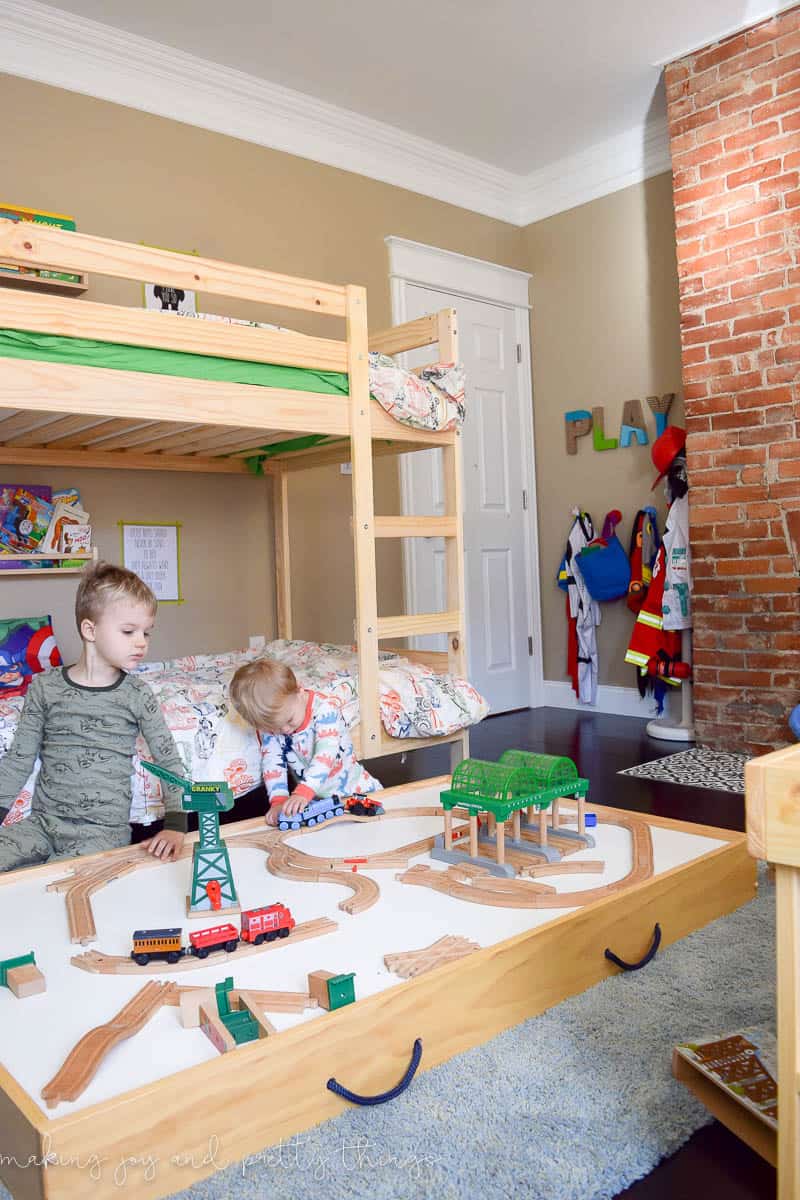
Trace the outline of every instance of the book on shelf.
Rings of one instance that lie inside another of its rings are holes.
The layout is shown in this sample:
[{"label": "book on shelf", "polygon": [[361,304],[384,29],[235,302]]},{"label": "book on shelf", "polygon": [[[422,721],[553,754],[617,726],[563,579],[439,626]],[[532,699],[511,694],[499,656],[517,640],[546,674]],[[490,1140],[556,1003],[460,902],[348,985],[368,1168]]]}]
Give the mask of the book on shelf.
[{"label": "book on shelf", "polygon": [[90,515],[76,505],[61,500],[57,500],[53,505],[51,517],[47,531],[41,545],[42,552],[58,552],[63,532],[69,527],[88,525]]},{"label": "book on shelf", "polygon": [[[72,231],[76,229],[75,219],[71,216],[15,205],[0,203],[0,218],[37,224],[41,224]],[[3,273],[20,276],[31,276],[45,280],[55,280],[78,283],[81,281],[81,275],[49,268],[34,268],[20,267],[13,264],[1,264],[0,269]]]},{"label": "book on shelf", "polygon": [[778,1113],[777,1046],[774,1034],[764,1029],[753,1029],[725,1036],[680,1043],[675,1048],[676,1052],[702,1074],[773,1130],[777,1130]]},{"label": "book on shelf", "polygon": [[12,496],[9,504],[4,507],[4,513],[0,530],[0,549],[7,553],[16,551],[26,554],[39,552],[49,528],[54,509],[51,502],[35,494],[34,490],[19,486]]},{"label": "book on shelf", "polygon": [[[52,498],[52,491],[49,485],[9,484],[0,482],[0,530],[5,525],[8,512],[12,506],[15,494],[22,489],[40,499],[49,503]],[[10,556],[8,547],[0,539],[0,570],[22,569],[44,565],[53,566],[52,562],[40,564],[26,560],[18,560]]]}]

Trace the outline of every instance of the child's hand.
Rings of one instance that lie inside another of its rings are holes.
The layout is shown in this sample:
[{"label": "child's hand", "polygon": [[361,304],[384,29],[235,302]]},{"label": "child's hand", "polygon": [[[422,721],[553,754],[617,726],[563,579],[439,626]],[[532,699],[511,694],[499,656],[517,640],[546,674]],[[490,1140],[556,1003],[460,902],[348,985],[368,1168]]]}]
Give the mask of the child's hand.
[{"label": "child's hand", "polygon": [[166,861],[177,858],[182,850],[185,836],[181,831],[165,829],[142,843],[143,848],[149,853]]},{"label": "child's hand", "polygon": [[265,815],[265,823],[269,826],[277,826],[282,806],[281,804],[273,802],[270,808]]},{"label": "child's hand", "polygon": [[310,802],[307,796],[299,794],[295,792],[284,802],[283,809],[284,816],[290,817],[294,816],[302,812]]}]

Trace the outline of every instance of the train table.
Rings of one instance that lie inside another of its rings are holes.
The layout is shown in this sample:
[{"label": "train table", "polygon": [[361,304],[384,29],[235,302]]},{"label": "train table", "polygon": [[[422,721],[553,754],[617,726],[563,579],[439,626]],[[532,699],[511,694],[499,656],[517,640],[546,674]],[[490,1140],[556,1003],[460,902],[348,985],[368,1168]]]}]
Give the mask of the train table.
[{"label": "train table", "polygon": [[[505,859],[516,873],[497,876],[469,859],[469,812],[451,807],[452,861],[436,862],[429,853],[442,833],[442,792],[450,789],[450,776],[386,790],[384,816],[338,817],[313,829],[282,833],[255,819],[223,828],[242,910],[282,903],[296,922],[289,935],[261,944],[239,942],[233,952],[139,965],[130,959],[133,930],[181,928],[188,945],[185,898],[192,874],[192,841],[178,862],[162,864],[135,847],[0,875],[0,960],[35,954],[47,991],[21,999],[0,986],[0,1177],[17,1200],[165,1196],[342,1111],[345,1102],[326,1086],[331,1077],[358,1094],[380,1094],[394,1087],[420,1057],[423,1071],[619,971],[604,951],[630,964],[753,898],[756,870],[741,834],[590,805],[567,780],[547,839],[562,857],[554,863],[507,845]],[[586,817],[597,816],[592,845],[577,840],[580,798]],[[240,1045],[230,1033],[244,1028],[252,1040]]]}]

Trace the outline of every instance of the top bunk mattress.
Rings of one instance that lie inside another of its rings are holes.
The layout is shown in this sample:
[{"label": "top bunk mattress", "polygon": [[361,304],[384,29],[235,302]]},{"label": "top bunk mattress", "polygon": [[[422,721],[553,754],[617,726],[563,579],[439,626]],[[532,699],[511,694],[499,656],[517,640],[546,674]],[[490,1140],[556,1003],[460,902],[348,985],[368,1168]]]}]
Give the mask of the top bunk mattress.
[{"label": "top bunk mattress", "polygon": [[[75,337],[0,328],[0,357],[83,366],[337,395],[349,395],[348,375],[342,372],[250,361]],[[416,374],[400,367],[388,356],[370,351],[370,393],[393,418],[411,427],[435,431],[446,431],[461,427],[464,417],[464,372],[461,364],[447,363],[429,364]]]},{"label": "top bunk mattress", "polygon": [[[137,671],[147,680],[158,700],[186,768],[186,774],[194,780],[227,781],[237,797],[261,784],[260,746],[255,732],[230,709],[227,690],[237,666],[262,656],[276,658],[290,666],[302,686],[330,695],[340,703],[348,727],[354,729],[359,719],[357,658],[353,647],[277,639],[261,650],[199,655],[143,664]],[[490,710],[487,701],[464,679],[437,673],[392,651],[380,652],[381,721],[388,735],[399,739],[444,736],[481,721]],[[164,815],[159,781],[141,768],[138,759],[150,757],[145,742],[140,738],[133,770],[131,821],[148,824]],[[17,696],[0,700],[0,757],[9,749],[19,718],[24,698]],[[6,824],[21,819],[29,813],[38,764],[6,817]]]}]

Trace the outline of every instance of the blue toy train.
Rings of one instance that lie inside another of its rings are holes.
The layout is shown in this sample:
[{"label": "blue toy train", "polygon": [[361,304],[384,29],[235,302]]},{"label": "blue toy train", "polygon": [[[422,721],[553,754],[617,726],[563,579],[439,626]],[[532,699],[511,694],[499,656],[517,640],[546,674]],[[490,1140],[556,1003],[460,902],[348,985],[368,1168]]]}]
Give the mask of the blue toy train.
[{"label": "blue toy train", "polygon": [[303,827],[313,827],[335,816],[341,816],[346,812],[355,816],[378,816],[384,813],[383,806],[377,801],[363,795],[354,795],[344,800],[338,796],[326,798],[318,798],[312,801],[299,813],[289,818],[279,817],[278,828],[282,831],[297,830]]}]

